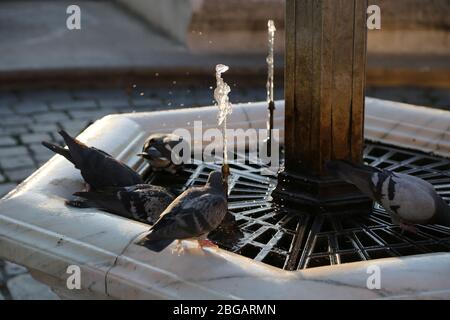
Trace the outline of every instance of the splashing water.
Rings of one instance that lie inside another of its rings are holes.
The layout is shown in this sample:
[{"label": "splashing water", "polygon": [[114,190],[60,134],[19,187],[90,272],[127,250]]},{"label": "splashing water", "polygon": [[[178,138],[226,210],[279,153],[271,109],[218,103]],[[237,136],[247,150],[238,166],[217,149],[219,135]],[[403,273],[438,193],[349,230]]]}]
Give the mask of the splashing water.
[{"label": "splashing water", "polygon": [[227,154],[227,150],[228,146],[226,133],[227,123],[227,116],[232,113],[232,106],[229,100],[228,94],[232,91],[231,90],[227,83],[222,79],[221,75],[229,69],[229,67],[222,64],[216,65],[216,88],[214,91],[214,97],[216,102],[219,109],[217,120],[219,126],[223,124],[223,135],[224,139],[223,150],[223,161],[225,165],[228,159]]},{"label": "splashing water", "polygon": [[275,33],[276,29],[273,20],[268,20],[268,40],[269,52],[268,56],[266,60],[268,67],[268,77],[266,86],[267,90],[267,101],[268,103],[272,101],[274,101],[274,51]]}]

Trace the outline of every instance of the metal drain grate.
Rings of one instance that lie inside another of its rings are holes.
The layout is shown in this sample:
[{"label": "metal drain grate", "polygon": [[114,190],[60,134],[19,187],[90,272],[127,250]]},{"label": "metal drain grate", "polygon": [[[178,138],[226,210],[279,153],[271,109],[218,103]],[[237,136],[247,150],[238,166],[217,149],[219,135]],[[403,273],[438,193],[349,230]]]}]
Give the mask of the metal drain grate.
[{"label": "metal drain grate", "polygon": [[[231,163],[229,210],[230,214],[219,229],[210,234],[209,238],[225,249],[274,266],[288,270],[293,270],[390,257],[450,251],[450,229],[438,225],[418,226],[419,234],[402,233],[399,227],[392,224],[389,216],[380,206],[375,205],[371,215],[351,216],[341,216],[324,214],[314,215],[299,208],[294,210],[273,204],[270,196],[276,185],[276,177],[261,176],[259,166],[236,163]],[[364,153],[365,161],[374,166],[417,176],[426,180],[433,184],[440,195],[449,203],[450,197],[450,160],[417,152],[383,145],[367,144]],[[147,181],[156,184],[169,186],[180,192],[190,186],[204,184],[210,171],[220,170],[220,166],[195,162],[175,177],[162,173],[147,172],[146,177]]]}]

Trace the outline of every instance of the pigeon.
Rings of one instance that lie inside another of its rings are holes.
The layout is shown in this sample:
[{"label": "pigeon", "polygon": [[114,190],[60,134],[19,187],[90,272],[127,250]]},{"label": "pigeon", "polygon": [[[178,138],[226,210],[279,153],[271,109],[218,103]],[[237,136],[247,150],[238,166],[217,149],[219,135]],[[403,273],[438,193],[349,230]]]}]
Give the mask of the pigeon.
[{"label": "pigeon", "polygon": [[413,176],[376,168],[361,164],[352,163],[348,161],[339,160],[327,162],[327,169],[333,174],[345,181],[354,185],[363,193],[381,205],[390,215],[393,223],[399,225],[402,230],[417,233],[417,229],[413,226],[416,224],[437,224],[450,227],[450,208],[447,204],[437,193],[431,184],[424,180]]},{"label": "pigeon", "polygon": [[206,239],[208,233],[216,229],[221,223],[227,212],[227,199],[224,187],[221,173],[217,171],[213,171],[209,176],[208,180],[205,186],[201,187],[192,187],[186,190],[173,201],[161,215],[158,221],[151,227],[150,232],[141,242],[142,245],[151,250],[159,253],[175,240],[178,240],[176,249],[178,252],[183,251],[181,244],[181,240],[186,239],[197,239],[200,247],[209,246],[215,246],[212,242]]},{"label": "pigeon", "polygon": [[[182,166],[180,155],[172,152],[173,148],[183,141],[182,137],[172,134],[164,134],[159,133],[150,135],[144,144],[142,152],[137,155],[147,160],[154,171],[165,171],[174,174],[180,170]],[[180,163],[175,164],[172,160],[172,157],[177,157]]]},{"label": "pigeon", "polygon": [[66,149],[45,141],[41,142],[44,146],[52,151],[61,155],[74,164],[75,168],[79,169],[83,178],[88,185],[88,189],[92,189],[96,190],[111,187],[121,187],[130,186],[138,184],[143,184],[144,182],[139,174],[125,164],[115,159],[110,155],[102,150],[87,146],[71,136],[63,130],[58,132],[63,138],[69,149]]},{"label": "pigeon", "polygon": [[157,221],[160,215],[176,197],[165,188],[148,184],[139,184],[134,186],[122,187],[112,187],[99,190],[84,192],[77,192],[73,195],[85,199],[86,207],[96,208],[128,218],[134,219],[141,222],[153,224]]}]

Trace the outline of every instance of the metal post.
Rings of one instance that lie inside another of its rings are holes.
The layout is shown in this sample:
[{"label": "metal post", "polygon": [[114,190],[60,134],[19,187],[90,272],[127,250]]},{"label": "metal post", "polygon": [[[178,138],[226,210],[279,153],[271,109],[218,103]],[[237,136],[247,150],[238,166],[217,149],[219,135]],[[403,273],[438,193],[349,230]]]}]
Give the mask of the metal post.
[{"label": "metal post", "polygon": [[328,177],[325,167],[326,161],[334,159],[345,159],[357,162],[362,161],[364,118],[364,101],[367,27],[366,22],[367,0],[287,0],[286,9],[285,109],[285,170],[279,175],[279,185],[275,193],[277,199],[309,205],[322,211],[347,211],[369,206],[370,202],[352,186]]}]

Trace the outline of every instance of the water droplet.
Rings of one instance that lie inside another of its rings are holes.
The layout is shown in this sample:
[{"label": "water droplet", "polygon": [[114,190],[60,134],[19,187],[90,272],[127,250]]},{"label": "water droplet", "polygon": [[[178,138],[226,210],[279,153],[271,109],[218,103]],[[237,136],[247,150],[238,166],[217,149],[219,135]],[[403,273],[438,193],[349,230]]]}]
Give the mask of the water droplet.
[{"label": "water droplet", "polygon": [[133,84],[132,87],[135,88],[136,88],[136,84]]},{"label": "water droplet", "polygon": [[159,75],[159,73],[155,73],[155,76],[158,77]]},{"label": "water droplet", "polygon": [[174,86],[177,82],[178,81],[173,81],[172,83]]},{"label": "water droplet", "polygon": [[141,91],[140,96],[144,96],[144,92],[142,92]]}]

